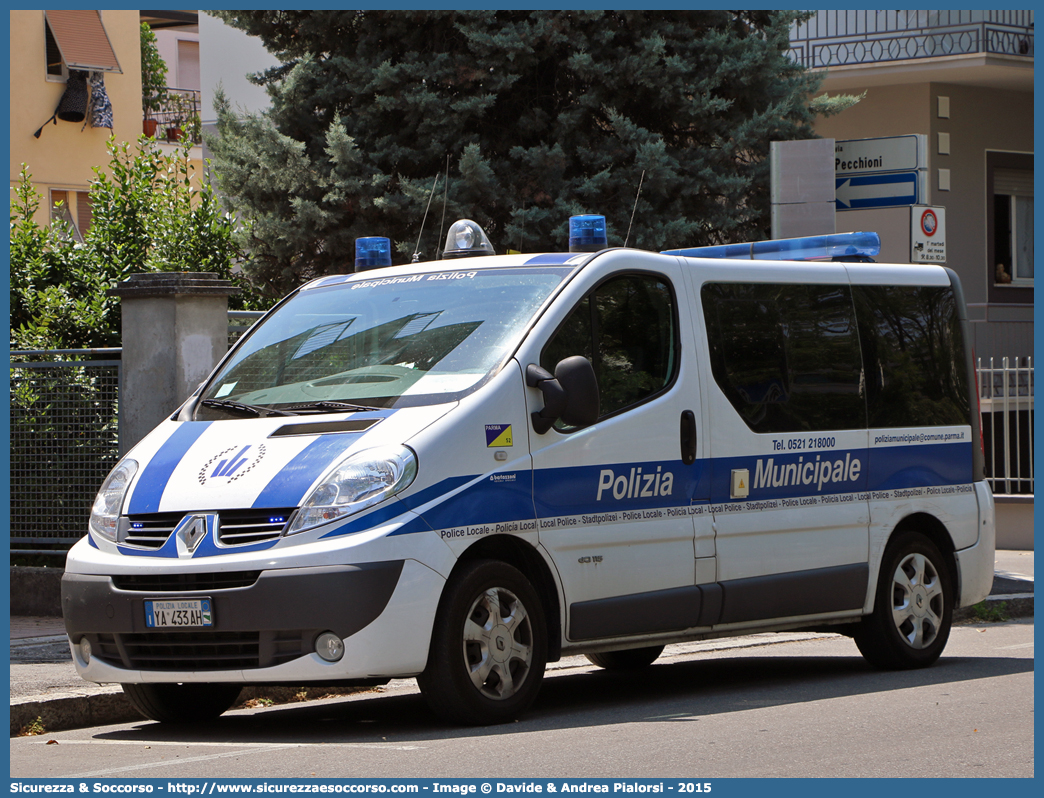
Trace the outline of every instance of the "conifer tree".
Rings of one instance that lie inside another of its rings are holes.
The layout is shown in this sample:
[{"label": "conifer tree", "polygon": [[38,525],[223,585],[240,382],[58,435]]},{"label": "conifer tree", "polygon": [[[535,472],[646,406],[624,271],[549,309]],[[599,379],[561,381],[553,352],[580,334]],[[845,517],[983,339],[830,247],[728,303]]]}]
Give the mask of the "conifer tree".
[{"label": "conifer tree", "polygon": [[249,222],[244,241],[252,256],[248,272],[272,294],[280,294],[314,275],[352,271],[355,237],[381,234],[392,239],[396,263],[409,262],[418,244],[422,259],[437,257],[442,248],[440,233],[456,218],[472,218],[485,228],[498,253],[566,250],[568,216],[595,212],[606,216],[610,245],[659,249],[766,238],[769,224],[768,159],[769,141],[812,138],[815,114],[841,111],[853,98],[812,99],[819,79],[787,58],[792,12],[748,11],[227,11],[214,14],[260,39],[282,63],[252,79],[267,87],[273,104],[265,114],[240,116],[220,94],[217,103],[219,137],[211,141],[218,184],[238,217]]}]

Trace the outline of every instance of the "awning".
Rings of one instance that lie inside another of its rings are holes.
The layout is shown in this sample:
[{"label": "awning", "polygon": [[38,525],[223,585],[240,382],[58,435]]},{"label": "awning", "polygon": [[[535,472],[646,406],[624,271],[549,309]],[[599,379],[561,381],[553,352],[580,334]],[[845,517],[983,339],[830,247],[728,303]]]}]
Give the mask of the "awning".
[{"label": "awning", "polygon": [[101,19],[99,10],[46,10],[45,15],[46,21],[61,53],[62,58],[68,68],[89,71],[123,73],[118,62]]}]

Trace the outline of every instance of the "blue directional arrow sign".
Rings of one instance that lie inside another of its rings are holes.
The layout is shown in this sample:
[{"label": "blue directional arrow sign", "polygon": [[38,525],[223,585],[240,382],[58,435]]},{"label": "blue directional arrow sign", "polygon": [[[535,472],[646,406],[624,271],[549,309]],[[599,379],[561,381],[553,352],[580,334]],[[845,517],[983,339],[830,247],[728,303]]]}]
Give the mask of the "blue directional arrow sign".
[{"label": "blue directional arrow sign", "polygon": [[840,177],[836,178],[836,210],[875,208],[912,205],[919,203],[919,189],[918,170],[903,172]]}]

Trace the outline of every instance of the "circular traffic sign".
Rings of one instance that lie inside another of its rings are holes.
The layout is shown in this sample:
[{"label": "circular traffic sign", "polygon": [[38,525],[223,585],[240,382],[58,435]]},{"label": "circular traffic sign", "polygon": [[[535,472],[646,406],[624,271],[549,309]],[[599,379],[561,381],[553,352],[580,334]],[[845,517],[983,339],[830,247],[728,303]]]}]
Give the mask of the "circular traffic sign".
[{"label": "circular traffic sign", "polygon": [[929,237],[933,236],[938,228],[938,220],[933,210],[929,209],[923,212],[920,221],[921,228],[924,234]]}]

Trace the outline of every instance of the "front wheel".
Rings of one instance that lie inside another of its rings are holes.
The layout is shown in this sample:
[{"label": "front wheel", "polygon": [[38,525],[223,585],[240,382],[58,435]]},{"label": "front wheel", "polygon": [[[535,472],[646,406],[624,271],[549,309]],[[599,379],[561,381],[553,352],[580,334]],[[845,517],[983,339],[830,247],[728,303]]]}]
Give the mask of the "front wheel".
[{"label": "front wheel", "polygon": [[148,719],[166,723],[189,723],[209,720],[219,716],[233,705],[241,692],[241,685],[218,683],[163,683],[129,684],[120,685],[133,706]]},{"label": "front wheel", "polygon": [[900,534],[886,549],[879,577],[873,613],[862,621],[855,630],[854,639],[862,655],[875,667],[886,669],[907,669],[924,667],[936,661],[946,644],[952,623],[954,592],[950,571],[938,548],[924,535],[914,532]]},{"label": "front wheel", "polygon": [[545,668],[547,645],[543,608],[533,587],[522,573],[506,563],[483,560],[463,564],[446,589],[438,610],[426,669],[417,677],[420,688],[431,709],[446,720],[467,725],[484,725],[508,722],[524,712],[535,700]]}]

